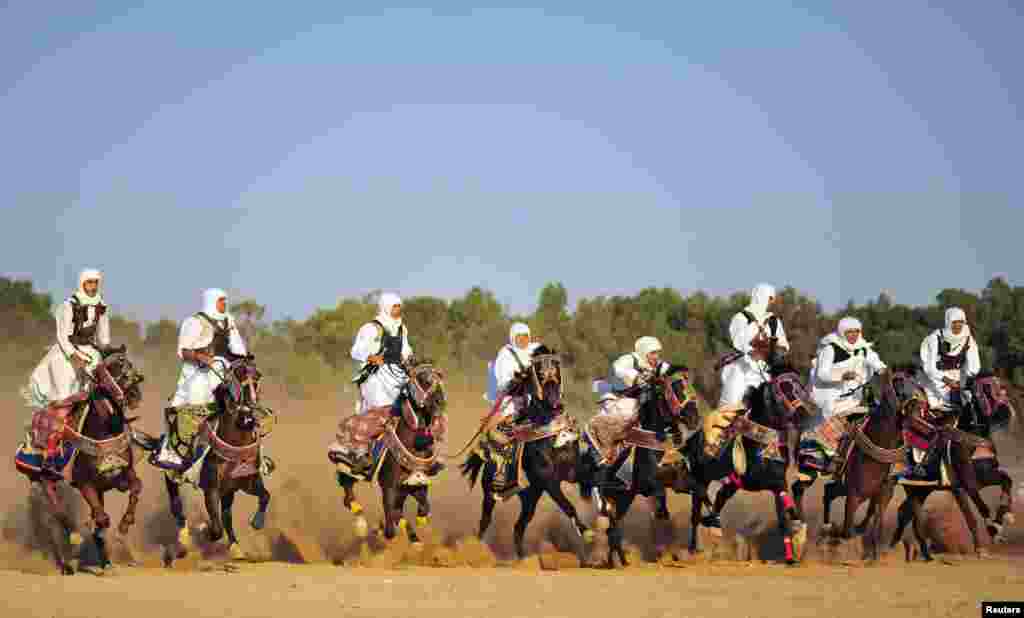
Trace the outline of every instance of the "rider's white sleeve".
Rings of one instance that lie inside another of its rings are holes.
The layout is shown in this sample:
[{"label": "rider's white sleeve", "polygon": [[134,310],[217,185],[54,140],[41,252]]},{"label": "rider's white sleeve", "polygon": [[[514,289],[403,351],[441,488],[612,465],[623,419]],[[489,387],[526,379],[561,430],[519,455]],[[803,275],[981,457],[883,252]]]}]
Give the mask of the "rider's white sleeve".
[{"label": "rider's white sleeve", "polygon": [[832,380],[832,373],[834,361],[834,350],[831,345],[825,344],[818,347],[817,362],[815,372],[818,385],[827,388],[836,388],[841,386],[841,382]]},{"label": "rider's white sleeve", "polygon": [[616,377],[627,387],[631,387],[639,374],[633,367],[633,358],[632,354],[625,354],[615,361],[613,365],[613,370]]},{"label": "rider's white sleeve", "polygon": [[59,348],[66,358],[70,358],[75,351],[75,347],[71,343],[69,338],[73,332],[73,311],[70,303],[65,301],[61,306],[56,313],[56,337]]},{"label": "rider's white sleeve", "polygon": [[875,375],[887,369],[887,365],[881,360],[879,355],[873,349],[868,351],[865,361],[865,366],[868,370],[870,375]]},{"label": "rider's white sleeve", "polygon": [[747,353],[751,351],[751,342],[757,335],[759,331],[759,326],[754,322],[748,322],[746,317],[741,313],[737,313],[731,320],[729,328],[730,337],[733,347],[740,352]]},{"label": "rider's white sleeve", "polygon": [[969,377],[973,377],[979,373],[981,369],[980,357],[976,341],[971,337],[968,344],[970,346],[967,353],[966,362],[962,372],[963,378],[965,380]]},{"label": "rider's white sleeve", "polygon": [[920,357],[923,371],[928,378],[938,386],[943,385],[944,373],[937,368],[938,352],[938,339],[934,333],[925,338],[922,342],[920,349]]},{"label": "rider's white sleeve", "polygon": [[361,363],[365,363],[369,357],[379,353],[381,346],[380,330],[373,322],[363,325],[357,333],[355,340],[351,349],[351,355],[352,359]]},{"label": "rider's white sleeve", "polygon": [[105,312],[99,319],[97,323],[96,341],[101,345],[106,346],[110,346],[110,329],[109,312]]},{"label": "rider's white sleeve", "polygon": [[179,331],[177,354],[180,359],[184,360],[182,354],[183,350],[193,350],[201,347],[202,325],[197,317],[191,316],[183,321]]}]

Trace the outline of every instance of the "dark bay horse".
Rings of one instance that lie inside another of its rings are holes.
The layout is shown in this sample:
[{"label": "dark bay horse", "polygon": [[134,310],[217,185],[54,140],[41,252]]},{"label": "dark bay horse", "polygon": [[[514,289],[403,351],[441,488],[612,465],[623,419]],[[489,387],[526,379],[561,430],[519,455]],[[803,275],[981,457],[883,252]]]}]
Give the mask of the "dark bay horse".
[{"label": "dark bay horse", "polygon": [[[235,560],[245,559],[245,554],[237,541],[232,510],[237,491],[241,491],[258,498],[257,510],[250,519],[251,528],[258,530],[263,529],[271,495],[265,486],[263,477],[264,457],[262,453],[263,440],[272,432],[276,419],[275,413],[260,402],[260,383],[262,376],[250,357],[240,357],[231,362],[222,376],[222,382],[214,392],[218,410],[203,422],[200,429],[208,449],[201,464],[197,487],[202,490],[209,521],[207,540],[216,543],[227,533],[229,554]],[[187,555],[187,526],[178,481],[168,475],[165,479],[172,513],[184,534],[179,536],[174,550],[164,554],[165,566]]]},{"label": "dark bay horse", "polygon": [[[551,497],[570,521],[575,531],[588,543],[593,537],[592,532],[581,522],[576,510],[560,488],[563,482],[575,483],[581,481],[579,436],[574,418],[565,413],[562,401],[563,388],[560,359],[555,351],[541,345],[534,351],[531,362],[522,376],[507,389],[509,393],[529,402],[526,410],[519,413],[520,422],[512,425],[507,432],[507,439],[520,442],[522,469],[529,485],[517,492],[521,505],[520,514],[514,528],[514,540],[517,554],[520,559],[525,557],[524,539],[527,528],[534,516],[540,498],[545,494]],[[461,466],[462,475],[468,478],[471,489],[482,472],[483,501],[478,536],[481,540],[490,525],[496,503],[495,478],[498,471],[498,463],[474,452]]]},{"label": "dark bay horse", "polygon": [[868,543],[867,559],[875,562],[879,559],[883,516],[894,493],[895,478],[892,474],[893,466],[904,462],[906,455],[903,433],[905,418],[919,413],[928,403],[919,396],[919,386],[906,374],[887,369],[872,379],[880,398],[878,404],[872,407],[865,423],[853,426],[853,444],[845,471],[840,480],[847,492],[843,526],[830,541],[834,543],[850,538],[856,510],[864,502],[870,502],[869,511],[872,515],[868,522],[866,536]]},{"label": "dark bay horse", "polygon": [[[410,496],[417,502],[417,526],[428,526],[431,508],[428,494],[430,479],[444,468],[441,448],[445,442],[447,429],[446,400],[443,372],[429,361],[409,361],[403,368],[408,378],[395,404],[390,408],[390,419],[384,424],[383,435],[379,437],[378,447],[383,449],[383,459],[376,464],[376,477],[381,490],[384,519],[382,529],[384,537],[391,541],[396,535],[396,528],[405,532],[412,543],[420,542],[415,527],[404,518],[404,507]],[[362,506],[355,498],[355,484],[360,480],[338,469],[337,480],[344,492],[344,505],[356,517],[356,531],[358,536],[365,536],[367,527]]]},{"label": "dark bay horse", "polygon": [[[33,430],[36,446],[45,446],[47,441],[61,441],[64,479],[77,489],[90,508],[94,528],[93,539],[98,555],[99,565],[104,568],[111,566],[106,545],[106,532],[112,522],[104,506],[104,498],[107,491],[116,490],[129,493],[128,505],[117,530],[123,536],[135,522],[136,510],[143,487],[134,469],[135,459],[132,448],[130,423],[136,419],[125,417],[126,411],[135,409],[142,400],[141,384],[145,378],[134,367],[121,348],[117,351],[106,353],[94,371],[90,388],[33,416]],[[23,445],[15,459],[16,468],[33,482],[44,486],[54,520],[50,530],[58,568],[65,575],[74,574],[68,535],[77,528],[69,517],[60,498],[57,485],[61,481],[50,476],[27,455],[26,447],[32,445]]]},{"label": "dark bay horse", "polygon": [[[967,391],[962,397],[962,405],[955,407],[947,422],[937,427],[939,456],[948,447],[948,463],[952,469],[950,483],[941,482],[916,484],[912,480],[899,481],[907,494],[898,511],[898,524],[890,546],[895,546],[902,538],[906,525],[920,517],[926,499],[935,491],[948,491],[952,493],[971,533],[976,553],[984,555],[977,531],[977,524],[966,498],[970,498],[980,513],[993,540],[999,542],[1004,534],[1005,526],[1012,523],[1012,481],[1007,473],[1000,469],[994,444],[991,440],[992,429],[1008,422],[1014,413],[1007,394],[998,378],[990,372],[981,372],[967,383]],[[980,489],[990,486],[1001,487],[1001,501],[994,518],[990,509],[980,495]],[[917,537],[922,559],[928,561],[932,559],[927,545],[922,538]]]},{"label": "dark bay horse", "polygon": [[659,476],[660,463],[665,456],[667,437],[670,433],[680,441],[684,433],[679,423],[684,422],[692,428],[699,416],[695,396],[684,372],[655,377],[645,383],[626,389],[621,396],[638,399],[638,414],[635,424],[626,428],[624,447],[609,467],[610,477],[581,482],[581,495],[590,496],[590,485],[596,483],[599,496],[598,512],[608,520],[608,553],[604,566],[614,569],[616,556],[623,567],[628,565],[623,545],[622,523],[638,495],[651,499],[654,513],[653,534],[657,553],[663,552],[663,544],[658,537],[659,524],[668,524],[670,520],[664,482]]},{"label": "dark bay horse", "polygon": [[[787,564],[794,564],[798,561],[799,547],[794,551],[794,536],[799,546],[806,532],[794,502],[787,492],[786,475],[791,451],[795,445],[800,428],[814,408],[796,370],[783,361],[769,366],[769,380],[748,391],[744,401],[745,411],[713,413],[706,418],[704,430],[691,438],[686,445],[690,460],[696,462],[691,474],[693,480],[706,488],[714,481],[724,481],[716,495],[712,512],[702,518],[700,508],[692,508],[690,551],[697,552],[697,532],[701,525],[713,529],[721,530],[720,514],[730,499],[740,490],[757,492],[770,491],[774,497],[779,528],[783,537]],[[715,419],[717,414],[722,414],[722,420]],[[725,431],[718,437],[717,431]]]}]

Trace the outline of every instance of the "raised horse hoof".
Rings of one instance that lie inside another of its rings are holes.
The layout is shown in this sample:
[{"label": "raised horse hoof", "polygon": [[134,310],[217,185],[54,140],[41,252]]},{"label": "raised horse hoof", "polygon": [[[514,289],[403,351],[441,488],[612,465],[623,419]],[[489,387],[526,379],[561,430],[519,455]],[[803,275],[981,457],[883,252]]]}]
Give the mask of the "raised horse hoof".
[{"label": "raised horse hoof", "polygon": [[356,537],[360,539],[364,539],[368,537],[369,533],[369,526],[365,517],[361,515],[356,518],[354,525],[354,532]]},{"label": "raised horse hoof", "polygon": [[83,541],[83,537],[77,532],[71,532],[68,536],[68,542],[71,547],[78,547],[82,545]]},{"label": "raised horse hoof", "polygon": [[238,543],[232,543],[229,547],[229,554],[232,560],[241,561],[247,558],[246,554]]},{"label": "raised horse hoof", "polygon": [[262,530],[265,525],[266,513],[261,511],[256,511],[250,519],[250,524],[253,529],[258,530]]},{"label": "raised horse hoof", "polygon": [[75,574],[75,569],[69,564],[65,563],[60,565],[61,576],[70,576]]}]

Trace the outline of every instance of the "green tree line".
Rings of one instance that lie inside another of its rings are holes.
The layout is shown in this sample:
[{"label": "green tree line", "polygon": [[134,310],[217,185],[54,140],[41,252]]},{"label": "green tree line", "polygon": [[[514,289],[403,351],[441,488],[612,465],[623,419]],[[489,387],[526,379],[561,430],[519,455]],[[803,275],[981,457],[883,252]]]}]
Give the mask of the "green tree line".
[{"label": "green tree line", "polygon": [[[632,349],[636,337],[653,334],[663,342],[665,358],[688,365],[705,400],[716,402],[720,387],[714,364],[719,357],[731,349],[727,329],[732,316],[750,301],[746,292],[725,297],[696,292],[685,296],[672,288],[647,288],[631,296],[599,296],[581,299],[570,309],[566,288],[556,281],[543,287],[532,315],[511,315],[489,290],[478,286],[451,300],[428,296],[404,298],[403,314],[416,355],[432,358],[446,368],[454,380],[473,388],[482,388],[486,364],[507,340],[508,327],[515,319],[527,322],[535,335],[564,356],[572,401],[582,406],[591,401],[590,380],[607,375],[611,360]],[[888,364],[916,361],[922,338],[942,325],[946,307],[963,307],[980,348],[983,363],[1016,386],[1024,389],[1024,288],[995,277],[980,293],[946,288],[927,307],[896,304],[884,293],[865,305],[851,302],[839,312],[827,313],[812,297],[791,287],[781,288],[775,312],[781,316],[791,343],[790,360],[807,374],[819,338],[833,329],[841,316],[854,315],[863,322],[865,336]],[[304,320],[267,321],[267,307],[252,298],[233,305],[231,309],[265,372],[295,397],[311,397],[345,390],[354,368],[348,353],[357,329],[376,314],[377,291],[361,297],[343,298],[332,308],[319,309]],[[19,379],[26,378],[53,338],[52,298],[35,291],[31,282],[0,278],[0,325],[5,351],[3,375]],[[172,378],[177,370],[175,351],[179,318],[141,324],[115,315],[112,321],[114,343],[124,343],[148,360],[147,371]]]}]

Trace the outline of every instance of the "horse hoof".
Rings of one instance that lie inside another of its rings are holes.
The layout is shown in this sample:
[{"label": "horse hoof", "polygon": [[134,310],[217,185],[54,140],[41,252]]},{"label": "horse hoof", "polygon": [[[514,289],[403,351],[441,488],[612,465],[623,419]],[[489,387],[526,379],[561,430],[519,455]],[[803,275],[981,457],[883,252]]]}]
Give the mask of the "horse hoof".
[{"label": "horse hoof", "polygon": [[60,566],[61,576],[70,576],[75,574],[75,569],[69,564],[65,563]]},{"label": "horse hoof", "polygon": [[246,559],[246,555],[244,551],[238,543],[232,543],[229,547],[229,554],[232,560],[242,561]]},{"label": "horse hoof", "polygon": [[369,533],[369,528],[368,523],[365,517],[359,515],[354,522],[354,528],[355,536],[360,539],[365,539]]},{"label": "horse hoof", "polygon": [[354,515],[358,515],[363,512],[364,508],[358,501],[354,501],[349,505],[350,512]]},{"label": "horse hoof", "polygon": [[253,529],[258,530],[262,530],[265,525],[266,513],[261,511],[256,511],[252,516],[250,520],[250,524]]},{"label": "horse hoof", "polygon": [[68,537],[68,542],[71,547],[78,547],[82,545],[83,539],[81,535],[77,532],[71,532]]}]

